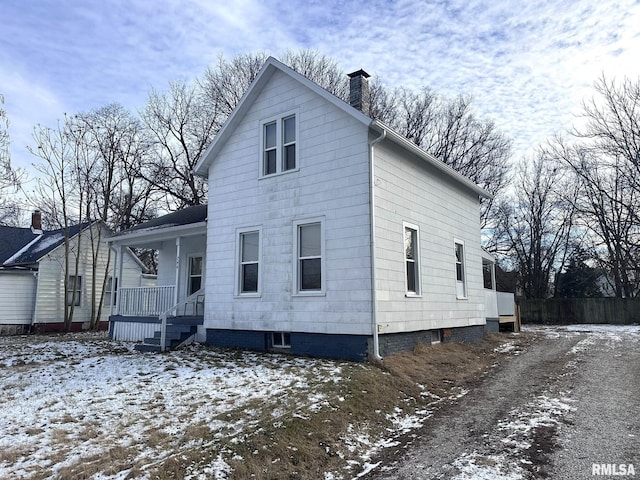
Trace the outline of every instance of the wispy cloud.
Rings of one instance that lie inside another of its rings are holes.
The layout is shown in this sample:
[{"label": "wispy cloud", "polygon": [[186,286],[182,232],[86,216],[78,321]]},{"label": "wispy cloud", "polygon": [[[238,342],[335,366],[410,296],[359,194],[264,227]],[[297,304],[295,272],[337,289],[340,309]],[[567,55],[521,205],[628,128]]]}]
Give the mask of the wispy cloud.
[{"label": "wispy cloud", "polygon": [[325,0],[157,1],[108,1],[60,2],[52,0],[5,0],[0,3],[3,33],[0,37],[0,92],[4,94],[11,121],[12,153],[15,162],[24,166],[33,160],[23,149],[35,124],[53,124],[63,113],[89,110],[116,101],[133,110],[143,107],[150,87],[163,89],[171,79],[197,77],[223,53],[228,59],[237,53],[263,51],[276,55],[288,49],[313,48],[337,60],[346,72],[363,67],[390,86],[401,85],[417,88],[427,85],[446,95],[473,94],[478,113],[491,118],[514,139],[520,156],[554,133],[568,127],[583,98],[599,75],[639,77],[640,67],[636,59],[640,46],[640,1],[622,0],[615,3],[582,0],[533,2],[473,0],[372,0],[366,3]]}]

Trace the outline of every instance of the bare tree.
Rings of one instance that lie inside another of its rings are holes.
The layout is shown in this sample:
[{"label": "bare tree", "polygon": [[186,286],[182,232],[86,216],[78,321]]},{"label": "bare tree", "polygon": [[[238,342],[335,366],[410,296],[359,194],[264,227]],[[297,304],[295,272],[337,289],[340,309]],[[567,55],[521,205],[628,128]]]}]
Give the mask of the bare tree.
[{"label": "bare tree", "polygon": [[640,209],[640,191],[629,172],[629,162],[618,156],[603,161],[599,152],[590,146],[584,147],[581,143],[570,145],[558,138],[553,145],[553,153],[573,170],[581,193],[574,201],[582,225],[590,232],[589,238],[595,255],[593,259],[603,271],[607,272],[607,279],[616,297],[628,298],[637,296],[640,290],[640,225],[637,220]]},{"label": "bare tree", "polygon": [[[65,293],[64,322],[65,332],[70,330],[74,315],[80,263],[81,241],[79,236],[76,246],[71,243],[71,225],[81,224],[85,194],[85,183],[78,178],[79,163],[85,161],[87,152],[84,145],[77,142],[76,137],[70,130],[67,115],[63,122],[58,122],[56,129],[39,126],[35,128],[33,137],[37,148],[29,147],[30,152],[43,161],[33,166],[43,175],[37,179],[36,193],[45,215],[46,222],[56,222],[55,226],[62,228],[64,233],[64,254],[61,265],[64,272],[64,289]],[[67,298],[70,291],[72,298]]]},{"label": "bare tree", "polygon": [[569,171],[541,149],[531,161],[524,161],[520,163],[513,197],[505,199],[498,210],[498,221],[500,228],[508,244],[509,250],[520,276],[520,284],[525,298],[545,298],[551,295],[551,286],[554,274],[562,269],[568,254],[571,242],[575,216],[574,197],[577,191]]},{"label": "bare tree", "polygon": [[572,131],[572,139],[557,139],[552,143],[553,153],[572,169],[581,186],[583,194],[576,203],[582,222],[590,231],[593,248],[598,254],[596,259],[607,273],[607,277],[617,297],[636,297],[640,289],[640,170],[640,78],[635,81],[624,79],[619,82],[609,80],[603,75],[594,85],[595,97],[583,103],[582,123]]},{"label": "bare tree", "polygon": [[1,106],[4,102],[4,98],[0,93],[0,224],[9,225],[13,225],[17,224],[19,215],[19,209],[15,202],[11,201],[10,194],[16,192],[20,186],[24,172],[12,168],[9,147],[10,143],[10,139],[8,131],[9,125],[9,121],[5,110]]},{"label": "bare tree", "polygon": [[[494,195],[498,195],[508,183],[512,141],[496,127],[492,121],[478,118],[472,109],[472,97],[460,96],[451,99],[438,94],[426,86],[418,94],[401,86],[390,92],[374,81],[371,91],[372,115],[386,123],[417,145]],[[494,227],[491,223],[495,216],[493,200],[485,200],[482,205],[481,216],[483,228]]]},{"label": "bare tree", "polygon": [[185,82],[172,82],[167,92],[162,93],[155,90],[151,90],[146,108],[141,112],[142,120],[149,133],[154,153],[142,163],[139,174],[164,196],[164,207],[173,210],[206,202],[206,182],[193,174],[193,169],[220,127],[221,117],[210,105],[208,100],[199,87],[189,85]]}]

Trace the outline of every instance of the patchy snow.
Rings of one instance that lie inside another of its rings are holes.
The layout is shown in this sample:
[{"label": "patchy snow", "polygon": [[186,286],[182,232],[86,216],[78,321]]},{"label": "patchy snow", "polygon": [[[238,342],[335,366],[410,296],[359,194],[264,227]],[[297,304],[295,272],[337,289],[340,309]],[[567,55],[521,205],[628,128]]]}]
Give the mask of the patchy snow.
[{"label": "patchy snow", "polygon": [[[143,465],[141,471],[171,456],[179,456],[197,443],[202,446],[202,435],[188,436],[189,429],[203,429],[212,444],[241,440],[256,420],[250,407],[242,415],[226,419],[226,413],[258,402],[287,398],[291,392],[308,396],[292,414],[305,415],[305,410],[322,409],[323,395],[314,389],[326,382],[341,381],[340,362],[280,356],[221,352],[196,346],[164,355],[144,355],[131,351],[130,345],[108,341],[104,335],[88,340],[81,335],[69,335],[64,342],[59,339],[39,341],[37,337],[0,337],[0,406],[0,478],[41,478],[42,472],[49,472],[52,478],[63,468],[120,450],[132,457],[130,464]],[[223,452],[207,465],[194,465],[188,479],[226,478],[230,470]],[[109,473],[100,472],[86,478],[114,480],[127,477],[128,471]],[[274,412],[274,422],[283,412]],[[186,437],[191,443],[182,443]]]}]

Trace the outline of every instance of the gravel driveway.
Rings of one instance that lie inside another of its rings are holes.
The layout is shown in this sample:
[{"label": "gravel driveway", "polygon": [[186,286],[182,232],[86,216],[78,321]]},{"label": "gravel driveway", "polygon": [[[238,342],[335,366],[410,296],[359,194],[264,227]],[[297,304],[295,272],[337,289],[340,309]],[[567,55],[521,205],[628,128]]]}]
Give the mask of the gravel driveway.
[{"label": "gravel driveway", "polygon": [[563,479],[626,478],[619,476],[593,476],[594,465],[606,464],[600,472],[620,473],[623,464],[627,474],[632,469],[638,470],[635,479],[640,476],[640,327],[581,326],[577,327],[539,327],[532,329],[536,339],[477,381],[466,395],[444,406],[429,419],[421,429],[404,439],[396,449],[385,453],[378,467],[365,478],[388,479]]}]

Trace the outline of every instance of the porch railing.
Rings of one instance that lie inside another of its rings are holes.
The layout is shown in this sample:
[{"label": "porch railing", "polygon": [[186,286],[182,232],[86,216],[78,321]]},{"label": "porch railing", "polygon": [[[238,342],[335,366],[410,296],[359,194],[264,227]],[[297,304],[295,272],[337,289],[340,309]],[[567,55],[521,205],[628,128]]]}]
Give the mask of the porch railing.
[{"label": "porch railing", "polygon": [[167,319],[168,315],[177,315],[180,307],[184,307],[186,316],[187,305],[192,304],[194,315],[197,315],[198,309],[200,302],[204,310],[204,290],[200,289],[185,299],[172,306],[160,314],[161,326],[161,335],[160,344],[162,353],[166,350],[166,341]]},{"label": "porch railing", "polygon": [[175,302],[174,298],[175,290],[175,286],[171,285],[169,286],[147,287],[121,288],[118,292],[120,296],[119,303],[118,314],[125,316],[159,316],[173,306]]}]

